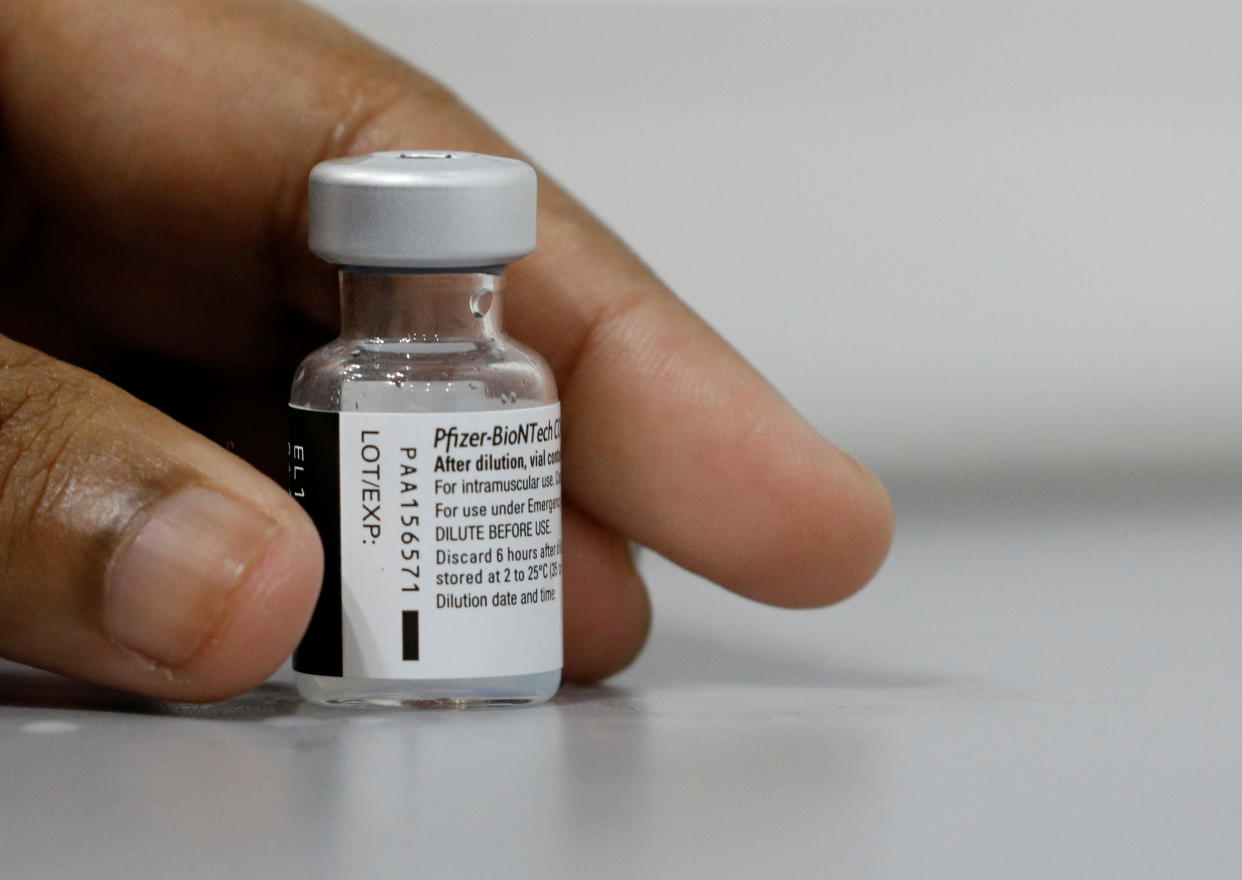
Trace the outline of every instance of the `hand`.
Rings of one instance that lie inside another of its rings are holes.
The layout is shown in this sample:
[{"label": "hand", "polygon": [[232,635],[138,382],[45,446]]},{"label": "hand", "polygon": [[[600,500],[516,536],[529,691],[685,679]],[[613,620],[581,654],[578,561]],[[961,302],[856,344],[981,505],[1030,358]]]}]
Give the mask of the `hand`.
[{"label": "hand", "polygon": [[[320,159],[381,149],[430,146],[514,155],[515,151],[442,87],[319,13],[291,2],[236,0],[9,0],[0,7],[0,101],[5,137],[0,158],[0,253],[7,281],[0,308],[4,331],[49,353],[0,336],[0,656],[162,698],[210,701],[260,683],[290,652],[305,627],[321,578],[321,549],[312,525],[280,486],[224,447],[231,447],[274,474],[282,470],[288,380],[297,359],[328,338],[336,319],[335,271],[306,252],[306,173]],[[540,250],[510,269],[508,323],[514,336],[541,352],[557,372],[564,408],[566,675],[577,680],[604,677],[634,659],[649,627],[649,603],[628,548],[637,541],[745,596],[785,606],[819,606],[853,593],[876,571],[891,538],[888,496],[871,475],[822,438],[617,240],[544,174],[540,194]]]}]

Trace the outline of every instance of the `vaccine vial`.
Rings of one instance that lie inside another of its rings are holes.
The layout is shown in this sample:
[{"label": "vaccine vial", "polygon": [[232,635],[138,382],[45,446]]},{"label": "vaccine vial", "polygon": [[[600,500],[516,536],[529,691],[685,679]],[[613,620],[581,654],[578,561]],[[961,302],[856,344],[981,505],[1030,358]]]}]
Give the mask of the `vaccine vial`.
[{"label": "vaccine vial", "polygon": [[468,707],[534,703],[550,698],[559,686],[562,664],[560,412],[554,378],[541,357],[502,334],[503,269],[535,247],[536,176],[530,165],[513,159],[452,151],[394,151],[322,162],[310,175],[310,250],[340,268],[341,336],[305,358],[295,374],[290,401],[289,488],[318,526],[326,555],[322,593],[293,662],[301,695],[315,703],[352,706]]}]

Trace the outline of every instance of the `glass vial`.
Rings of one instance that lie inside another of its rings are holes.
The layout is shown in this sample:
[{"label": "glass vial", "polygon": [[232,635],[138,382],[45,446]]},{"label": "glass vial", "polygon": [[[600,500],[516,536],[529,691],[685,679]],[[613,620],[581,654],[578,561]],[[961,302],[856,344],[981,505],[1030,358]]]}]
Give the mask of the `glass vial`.
[{"label": "glass vial", "polygon": [[313,252],[340,266],[341,336],[308,356],[295,373],[290,402],[289,487],[318,526],[325,549],[325,582],[307,633],[293,657],[298,689],[308,700],[329,705],[482,706],[531,703],[549,699],[559,687],[562,662],[561,601],[560,414],[554,379],[543,359],[502,334],[503,266],[535,249],[535,178],[533,168],[517,160],[457,152],[408,151],[333,160],[315,166],[310,183],[310,241]]}]

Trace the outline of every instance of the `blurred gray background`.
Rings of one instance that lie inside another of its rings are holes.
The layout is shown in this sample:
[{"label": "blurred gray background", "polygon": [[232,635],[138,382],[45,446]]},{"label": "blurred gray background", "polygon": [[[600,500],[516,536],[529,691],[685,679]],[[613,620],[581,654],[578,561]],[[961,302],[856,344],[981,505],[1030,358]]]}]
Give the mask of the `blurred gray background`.
[{"label": "blurred gray background", "polygon": [[407,0],[319,0],[329,10],[444,81],[611,224],[672,287],[766,373],[823,431],[897,484],[1007,479],[1019,473],[1229,470],[1236,476],[1242,444],[1242,247],[1242,7],[1235,3],[777,2],[411,2]]}]

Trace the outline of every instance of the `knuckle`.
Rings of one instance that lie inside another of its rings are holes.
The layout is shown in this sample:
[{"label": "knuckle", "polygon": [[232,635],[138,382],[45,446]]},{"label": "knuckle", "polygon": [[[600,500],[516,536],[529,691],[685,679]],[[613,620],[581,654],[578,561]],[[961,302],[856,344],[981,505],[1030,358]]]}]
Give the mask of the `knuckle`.
[{"label": "knuckle", "polygon": [[59,369],[57,362],[47,356],[23,353],[18,358],[0,358],[0,531],[10,544],[27,536],[32,524],[59,504],[70,479],[71,461],[80,444],[81,433],[93,411],[89,375],[76,376],[72,370]]}]

